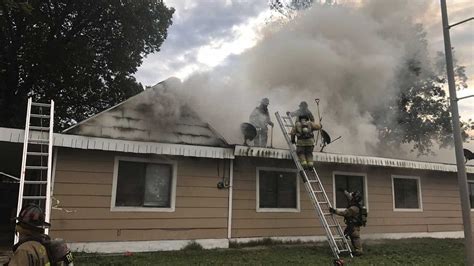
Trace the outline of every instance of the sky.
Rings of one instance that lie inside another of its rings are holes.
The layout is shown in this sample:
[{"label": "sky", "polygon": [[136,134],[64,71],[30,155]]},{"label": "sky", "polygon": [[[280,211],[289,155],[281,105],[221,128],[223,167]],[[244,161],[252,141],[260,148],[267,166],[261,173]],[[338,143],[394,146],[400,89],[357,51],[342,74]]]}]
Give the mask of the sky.
[{"label": "sky", "polygon": [[[147,56],[135,76],[144,86],[151,86],[170,77],[176,77],[184,80],[196,73],[213,69],[228,63],[260,42],[266,37],[263,29],[272,15],[269,9],[267,0],[254,1],[234,0],[204,0],[200,1],[186,0],[164,0],[165,4],[175,8],[173,23],[168,30],[168,36],[161,48],[160,52]],[[459,63],[465,66],[469,79],[470,89],[458,91],[458,97],[474,94],[474,20],[451,29],[451,42],[455,50],[455,55]],[[430,3],[424,8],[416,11],[427,32],[430,52],[443,51],[444,47],[440,14],[439,1],[424,1]],[[474,1],[468,0],[447,0],[449,19],[451,24],[467,18],[474,16]],[[462,117],[474,119],[474,97],[459,101],[459,110]],[[356,6],[359,1],[353,0],[340,0],[338,3]],[[474,148],[473,140],[466,146]]]}]

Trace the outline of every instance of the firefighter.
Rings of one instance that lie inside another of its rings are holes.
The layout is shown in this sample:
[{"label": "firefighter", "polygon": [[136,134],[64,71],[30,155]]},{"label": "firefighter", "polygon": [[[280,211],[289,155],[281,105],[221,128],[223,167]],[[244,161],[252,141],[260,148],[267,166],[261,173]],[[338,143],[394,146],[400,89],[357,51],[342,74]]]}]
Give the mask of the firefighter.
[{"label": "firefighter", "polygon": [[303,114],[298,117],[298,120],[295,124],[290,133],[291,137],[291,142],[296,145],[296,152],[299,158],[299,160],[303,168],[311,169],[313,166],[313,151],[315,143],[313,131],[322,129],[321,125],[310,121],[307,114]]},{"label": "firefighter", "polygon": [[297,117],[297,118],[301,115],[307,115],[310,121],[313,122],[315,121],[314,117],[310,110],[308,109],[308,105],[306,101],[302,101],[299,105],[299,107],[296,111],[292,112],[289,113],[289,115],[293,117]]},{"label": "firefighter", "polygon": [[10,266],[36,265],[40,266],[45,265],[67,265],[72,263],[72,255],[63,239],[59,239],[51,240],[48,236],[44,234],[44,230],[50,227],[50,224],[46,222],[44,213],[40,207],[34,204],[29,204],[22,208],[19,215],[16,219],[17,221],[15,229],[18,234],[19,242],[13,246],[13,254],[8,264]]},{"label": "firefighter", "polygon": [[249,118],[249,122],[256,128],[257,134],[254,140],[254,146],[261,147],[267,147],[268,131],[267,127],[269,124],[272,128],[274,125],[272,121],[271,121],[268,109],[269,102],[269,98],[263,98],[260,103],[260,105],[255,108],[251,114]]},{"label": "firefighter", "polygon": [[346,224],[346,227],[344,231],[344,235],[350,238],[353,248],[352,254],[355,256],[361,256],[363,252],[360,236],[360,227],[365,226],[366,222],[367,214],[366,209],[362,205],[362,196],[359,191],[353,192],[348,192],[347,190],[343,190],[344,193],[349,203],[347,208],[343,210],[337,210],[333,208],[329,208],[330,213],[338,215],[343,216]]}]

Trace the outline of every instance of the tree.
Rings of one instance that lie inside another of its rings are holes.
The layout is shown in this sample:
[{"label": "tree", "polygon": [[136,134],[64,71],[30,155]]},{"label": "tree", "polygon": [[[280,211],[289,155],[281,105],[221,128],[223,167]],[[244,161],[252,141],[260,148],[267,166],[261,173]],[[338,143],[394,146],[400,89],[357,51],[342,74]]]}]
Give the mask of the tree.
[{"label": "tree", "polygon": [[[444,54],[439,51],[434,59],[434,66],[426,63],[430,60],[425,55],[420,56],[421,52],[417,52],[405,61],[405,65],[398,70],[397,79],[399,92],[391,102],[392,104],[373,111],[374,122],[379,132],[379,137],[381,144],[378,151],[388,151],[392,149],[397,149],[404,143],[412,145],[412,152],[417,152],[418,155],[435,154],[432,150],[434,144],[438,144],[442,149],[454,144],[449,98],[445,90],[447,83]],[[467,88],[467,78],[464,66],[459,66],[455,60],[455,67],[454,71],[458,90]],[[427,48],[426,34],[421,23],[414,26],[420,49],[425,52]],[[468,138],[467,132],[474,127],[474,122],[470,119],[466,121],[461,121],[461,131],[464,141]]]},{"label": "tree", "polygon": [[56,129],[63,129],[96,113],[108,108],[141,91],[142,87],[133,76],[145,55],[158,51],[166,37],[174,9],[168,7],[160,0],[124,0],[120,1],[112,0],[78,1],[58,0],[0,0],[0,126],[15,127],[24,127],[27,97],[33,97],[34,101],[55,101]]}]

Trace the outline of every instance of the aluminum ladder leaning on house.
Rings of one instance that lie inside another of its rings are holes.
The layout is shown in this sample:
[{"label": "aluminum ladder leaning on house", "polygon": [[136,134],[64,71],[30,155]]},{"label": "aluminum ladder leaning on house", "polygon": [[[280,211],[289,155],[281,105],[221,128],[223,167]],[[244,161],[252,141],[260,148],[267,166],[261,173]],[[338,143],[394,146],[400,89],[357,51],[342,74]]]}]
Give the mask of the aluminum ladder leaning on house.
[{"label": "aluminum ladder leaning on house", "polygon": [[[54,100],[48,104],[44,103],[34,103],[30,97],[28,100],[25,126],[22,159],[17,208],[17,217],[22,207],[29,203],[34,203],[40,206],[45,213],[45,218],[46,222],[50,222],[51,200],[51,181],[53,136],[54,114]],[[15,233],[15,244],[19,241]]]},{"label": "aluminum ladder leaning on house", "polygon": [[294,146],[291,142],[290,133],[294,125],[292,118],[289,116],[281,116],[277,111],[275,115],[288,145],[289,146],[291,155],[296,165],[315,210],[320,219],[322,225],[325,230],[328,242],[336,259],[339,260],[341,253],[348,253],[352,258],[353,256],[350,246],[337,219],[328,211],[331,205],[317,172],[314,167],[305,171],[300,163]]}]

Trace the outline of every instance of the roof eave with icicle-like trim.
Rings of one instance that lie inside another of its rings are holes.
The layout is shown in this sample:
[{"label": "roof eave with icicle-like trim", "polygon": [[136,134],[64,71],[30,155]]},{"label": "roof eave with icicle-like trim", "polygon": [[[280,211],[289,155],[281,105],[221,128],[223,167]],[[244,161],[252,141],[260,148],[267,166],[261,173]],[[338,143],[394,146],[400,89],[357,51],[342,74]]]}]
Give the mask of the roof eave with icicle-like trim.
[{"label": "roof eave with icicle-like trim", "polygon": [[[234,150],[230,148],[213,147],[205,146],[181,144],[177,144],[150,142],[132,141],[116,139],[102,138],[65,134],[61,134],[55,133],[53,139],[54,139],[53,146],[58,147],[74,148],[79,149],[96,150],[131,153],[144,154],[153,154],[194,157],[224,159],[234,159]],[[23,143],[24,137],[24,130],[20,129],[6,128],[0,128],[0,141],[16,143]],[[31,139],[41,139],[41,132],[32,132]]]},{"label": "roof eave with icicle-like trim", "polygon": [[[457,172],[457,168],[455,164],[450,164],[427,162],[396,159],[378,157],[366,156],[351,155],[317,152],[313,152],[314,160],[318,162],[333,163],[356,165],[376,166],[413,169],[439,171],[446,172]],[[264,148],[244,146],[236,145],[234,155],[237,157],[253,157],[279,159],[292,159],[289,150],[285,149]],[[466,166],[466,171],[469,173],[474,173],[474,167],[470,166]]]}]

